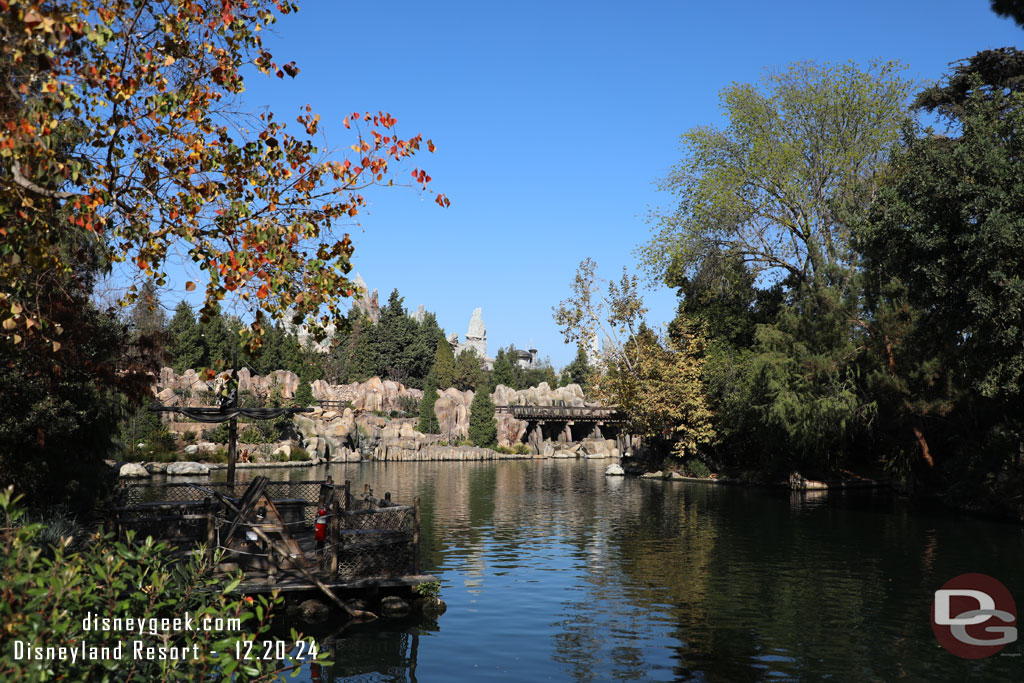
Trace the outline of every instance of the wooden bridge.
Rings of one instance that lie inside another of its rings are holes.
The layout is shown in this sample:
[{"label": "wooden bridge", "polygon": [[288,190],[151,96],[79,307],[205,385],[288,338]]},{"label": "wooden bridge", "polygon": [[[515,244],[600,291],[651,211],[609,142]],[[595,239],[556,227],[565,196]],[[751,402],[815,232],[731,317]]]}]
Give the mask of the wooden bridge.
[{"label": "wooden bridge", "polygon": [[594,406],[547,406],[514,405],[496,407],[496,413],[510,414],[517,419],[529,421],[552,421],[610,423],[620,424],[626,421],[625,415],[616,407]]}]

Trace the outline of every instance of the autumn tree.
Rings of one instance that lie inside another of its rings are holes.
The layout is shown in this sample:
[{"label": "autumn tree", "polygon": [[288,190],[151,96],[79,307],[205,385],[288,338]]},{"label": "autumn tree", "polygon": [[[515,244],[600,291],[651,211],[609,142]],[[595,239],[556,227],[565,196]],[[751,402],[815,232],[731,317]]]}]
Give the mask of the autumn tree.
[{"label": "autumn tree", "polygon": [[[225,297],[239,301],[253,313],[246,340],[255,349],[269,322],[287,317],[321,334],[327,324],[344,317],[340,299],[353,293],[348,274],[353,243],[338,227],[356,216],[366,203],[361,191],[371,185],[394,183],[398,168],[425,144],[419,134],[405,139],[396,133],[396,119],[387,113],[353,113],[340,123],[356,135],[349,158],[341,158],[314,141],[323,123],[307,104],[291,124],[268,112],[253,117],[240,114],[245,71],[250,65],[268,76],[295,78],[300,68],[273,57],[260,37],[296,5],[266,0],[170,0],[161,3],[103,0],[54,3],[43,0],[3,0],[0,22],[0,64],[5,86],[0,96],[0,319],[3,337],[18,345],[30,334],[58,343],[62,330],[36,302],[33,274],[46,269],[65,273],[76,266],[57,246],[73,225],[97,252],[101,263],[134,278],[166,284],[170,255],[179,253],[201,273],[199,285],[205,288],[204,317]],[[431,177],[418,168],[412,170],[413,184],[425,189]],[[141,290],[132,284],[123,300],[130,304]]]},{"label": "autumn tree", "polygon": [[646,309],[638,292],[638,280],[624,271],[620,280],[603,283],[597,278],[595,262],[587,258],[580,266],[572,285],[573,295],[555,308],[555,319],[562,329],[566,342],[579,342],[592,339],[599,329],[607,339],[602,371],[592,386],[594,398],[608,405],[616,405],[626,413],[630,432],[669,444],[676,455],[695,455],[697,447],[710,441],[714,435],[701,374],[705,341],[699,329],[678,330],[676,336],[662,340],[647,324],[645,318]]}]

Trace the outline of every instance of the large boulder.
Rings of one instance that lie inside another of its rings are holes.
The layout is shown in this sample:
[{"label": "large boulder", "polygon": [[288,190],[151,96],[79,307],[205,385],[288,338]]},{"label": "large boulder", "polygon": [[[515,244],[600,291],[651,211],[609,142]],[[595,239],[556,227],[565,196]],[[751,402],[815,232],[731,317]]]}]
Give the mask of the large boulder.
[{"label": "large boulder", "polygon": [[208,465],[196,462],[174,462],[169,465],[166,472],[169,475],[175,476],[188,475],[196,476],[209,474],[210,469]]},{"label": "large boulder", "polygon": [[123,478],[144,478],[150,476],[150,472],[141,463],[126,463],[121,466],[119,470],[119,476]]}]

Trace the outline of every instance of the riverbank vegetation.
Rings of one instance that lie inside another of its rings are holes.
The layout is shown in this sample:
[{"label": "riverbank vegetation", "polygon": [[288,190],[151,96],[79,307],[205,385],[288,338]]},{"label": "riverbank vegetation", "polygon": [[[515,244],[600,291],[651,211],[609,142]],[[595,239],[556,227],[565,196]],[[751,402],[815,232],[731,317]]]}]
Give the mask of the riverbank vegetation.
[{"label": "riverbank vegetation", "polygon": [[[682,452],[695,444],[702,460],[716,470],[776,477],[794,470],[832,477],[850,471],[891,478],[908,487],[941,495],[958,504],[1024,517],[1024,181],[1022,126],[1024,119],[1024,54],[1010,48],[983,52],[959,63],[944,81],[914,93],[895,63],[874,63],[864,68],[803,63],[767,75],[762,83],[730,85],[721,95],[728,126],[695,128],[682,136],[683,160],[660,185],[676,199],[675,209],[653,214],[654,237],[638,250],[654,282],[676,289],[680,300],[676,317],[660,335],[650,331],[632,278],[600,288],[592,261],[582,263],[572,294],[554,313],[571,341],[599,333],[608,338],[605,370],[592,379],[607,400],[621,405],[657,446]],[[686,416],[651,413],[648,404],[661,399],[696,411]],[[700,370],[696,373],[672,372],[683,357]],[[653,375],[644,370],[660,357],[669,360]],[[941,131],[920,122],[931,115]]]}]

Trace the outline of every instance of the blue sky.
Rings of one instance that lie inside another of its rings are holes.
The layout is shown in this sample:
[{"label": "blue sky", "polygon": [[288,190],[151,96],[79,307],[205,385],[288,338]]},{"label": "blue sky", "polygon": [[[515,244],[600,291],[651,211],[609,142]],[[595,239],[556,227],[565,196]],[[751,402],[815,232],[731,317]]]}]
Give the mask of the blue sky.
[{"label": "blue sky", "polygon": [[[298,15],[283,17],[266,43],[279,62],[295,60],[302,71],[295,80],[252,76],[243,102],[249,109],[267,105],[289,122],[307,102],[322,116],[330,144],[344,150],[352,141],[340,121],[350,111],[385,110],[397,118],[402,136],[422,133],[437,144],[437,153],[416,159],[432,176],[434,189],[448,195],[453,203],[444,210],[411,189],[393,188],[372,194],[373,205],[353,232],[355,268],[383,300],[397,287],[410,310],[421,304],[435,312],[443,329],[464,335],[473,309],[482,306],[490,355],[510,343],[522,348],[530,341],[560,369],[576,352],[564,344],[550,312],[566,295],[578,262],[593,257],[606,278],[635,267],[634,248],[649,238],[648,209],[672,203],[653,186],[680,157],[678,135],[695,126],[722,123],[717,93],[731,82],[756,82],[766,67],[781,67],[798,60],[867,62],[874,58],[899,60],[907,66],[905,75],[922,82],[938,79],[952,62],[983,49],[1016,44],[1023,33],[1010,21],[992,14],[988,0],[925,2],[614,2],[421,2],[357,3],[305,0]],[[674,315],[675,295],[664,288],[647,293],[652,323],[665,323]]]}]

